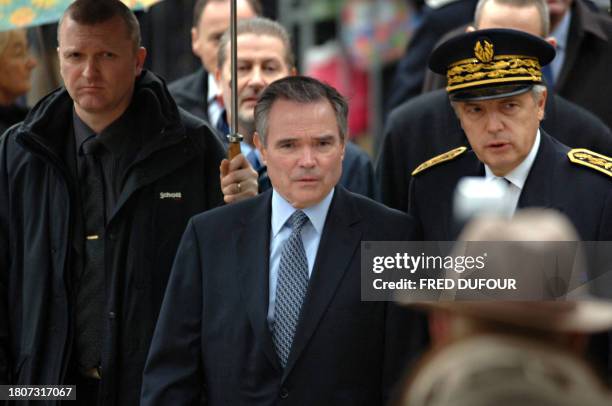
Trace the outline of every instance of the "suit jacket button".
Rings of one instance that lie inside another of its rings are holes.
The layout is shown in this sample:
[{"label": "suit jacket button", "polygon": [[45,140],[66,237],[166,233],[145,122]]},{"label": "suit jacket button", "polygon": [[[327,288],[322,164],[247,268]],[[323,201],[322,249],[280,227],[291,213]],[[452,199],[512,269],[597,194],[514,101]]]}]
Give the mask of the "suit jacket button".
[{"label": "suit jacket button", "polygon": [[287,388],[283,387],[280,389],[280,393],[279,395],[281,399],[285,399],[289,397],[289,390]]}]

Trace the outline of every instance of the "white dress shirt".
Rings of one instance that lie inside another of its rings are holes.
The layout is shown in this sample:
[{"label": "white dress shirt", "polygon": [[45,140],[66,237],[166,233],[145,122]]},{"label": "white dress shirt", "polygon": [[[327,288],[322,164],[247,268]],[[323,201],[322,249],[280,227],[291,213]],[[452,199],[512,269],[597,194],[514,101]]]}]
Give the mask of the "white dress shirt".
[{"label": "white dress shirt", "polygon": [[487,180],[496,181],[503,181],[504,178],[508,183],[507,185],[508,189],[508,197],[511,201],[512,213],[516,212],[517,205],[526,180],[537,155],[540,143],[540,130],[538,129],[532,148],[525,159],[515,168],[503,177],[497,177],[485,163],[485,176]]}]

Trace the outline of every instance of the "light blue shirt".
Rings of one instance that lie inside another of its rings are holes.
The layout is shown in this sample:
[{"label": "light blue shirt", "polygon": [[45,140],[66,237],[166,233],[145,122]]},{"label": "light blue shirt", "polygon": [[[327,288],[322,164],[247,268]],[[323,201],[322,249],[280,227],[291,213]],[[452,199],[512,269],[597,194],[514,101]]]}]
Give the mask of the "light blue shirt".
[{"label": "light blue shirt", "polygon": [[249,154],[254,153],[259,163],[259,167],[263,166],[263,160],[261,156],[260,151],[256,148],[247,143],[248,142],[243,141],[242,143],[241,141],[241,152],[249,161],[254,168],[254,170],[258,168],[250,161]]},{"label": "light blue shirt", "polygon": [[[285,242],[291,234],[291,228],[287,221],[296,209],[289,203],[275,190],[272,191],[272,202],[271,223],[269,273],[269,303],[267,320],[271,330],[274,319],[274,312],[278,274],[278,270],[283,246]],[[304,226],[301,231],[301,235],[308,263],[308,275],[310,279],[312,273],[323,229],[334,192],[334,188],[330,192],[322,201],[315,205],[301,210],[305,213],[309,220]]]},{"label": "light blue shirt", "polygon": [[[540,143],[540,130],[538,129],[534,142],[530,151],[525,159],[515,168],[503,177],[509,182],[507,195],[510,200],[513,214],[515,211],[523,188],[532,166],[536,158]],[[499,179],[485,163],[485,176],[487,180],[494,180]]]},{"label": "light blue shirt", "polygon": [[572,13],[570,9],[568,9],[561,21],[551,34],[557,41],[556,55],[550,65],[555,83],[558,79],[564,62],[566,51],[569,32],[569,29]]},{"label": "light blue shirt", "polygon": [[212,74],[208,74],[208,94],[206,95],[208,103],[208,115],[210,122],[211,126],[216,126],[218,121],[225,110],[223,106],[218,102],[217,97],[220,93],[220,91]]}]

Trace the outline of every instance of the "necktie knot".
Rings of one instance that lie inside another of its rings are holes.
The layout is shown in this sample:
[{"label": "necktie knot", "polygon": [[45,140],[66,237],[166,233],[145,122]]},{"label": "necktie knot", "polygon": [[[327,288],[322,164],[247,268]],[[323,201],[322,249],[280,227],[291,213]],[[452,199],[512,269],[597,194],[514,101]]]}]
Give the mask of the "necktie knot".
[{"label": "necktie knot", "polygon": [[88,155],[91,154],[95,154],[99,152],[99,151],[103,146],[101,142],[96,138],[98,137],[94,135],[89,138],[82,143],[82,149],[83,153]]},{"label": "necktie knot", "polygon": [[299,233],[308,220],[309,220],[307,216],[304,212],[300,210],[296,210],[290,217],[287,222],[290,224],[293,233]]}]

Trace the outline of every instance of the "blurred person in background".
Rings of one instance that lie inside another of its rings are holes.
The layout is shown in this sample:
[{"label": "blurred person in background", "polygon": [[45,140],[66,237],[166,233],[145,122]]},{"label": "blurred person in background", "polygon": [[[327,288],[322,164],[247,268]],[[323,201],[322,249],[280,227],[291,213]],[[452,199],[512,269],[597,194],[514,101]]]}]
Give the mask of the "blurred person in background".
[{"label": "blurred person in background", "polygon": [[[193,73],[170,83],[169,90],[178,105],[192,114],[206,121],[219,130],[218,134],[224,144],[228,143],[226,137],[227,131],[225,120],[220,120],[225,111],[225,104],[222,100],[214,75],[217,65],[217,56],[221,37],[229,29],[230,21],[230,0],[197,0],[194,6],[191,33],[191,44],[193,53],[201,60],[202,67]],[[237,20],[250,18],[261,15],[262,9],[259,0],[237,0],[236,5]]]},{"label": "blurred person in background", "polygon": [[36,67],[37,63],[36,59],[30,55],[26,30],[22,29],[0,32],[0,135],[12,125],[21,121],[25,118],[28,110],[25,106],[18,104],[18,99],[23,96],[30,90],[31,84],[30,77],[32,70]]}]

